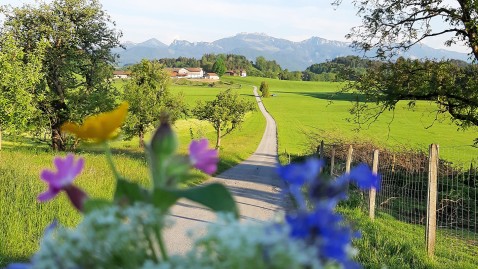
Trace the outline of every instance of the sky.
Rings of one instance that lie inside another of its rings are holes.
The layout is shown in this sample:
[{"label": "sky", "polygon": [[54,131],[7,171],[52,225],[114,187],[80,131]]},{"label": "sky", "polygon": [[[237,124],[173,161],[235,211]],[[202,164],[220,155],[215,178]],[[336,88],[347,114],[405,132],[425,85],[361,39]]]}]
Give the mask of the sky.
[{"label": "sky", "polygon": [[[211,42],[224,37],[230,37],[242,32],[253,33],[264,33],[270,36],[287,39],[293,41],[302,41],[311,37],[315,36],[331,40],[346,41],[345,35],[349,32],[351,28],[360,24],[360,19],[356,14],[356,10],[348,0],[337,7],[331,5],[332,0],[192,0],[167,1],[161,0],[100,0],[103,7],[116,23],[118,28],[123,32],[122,42],[129,41],[137,43],[150,39],[155,38],[168,45],[175,40],[186,40],[192,42],[206,41]],[[462,52],[466,52],[467,48],[460,45],[449,49],[443,45],[444,38],[436,38],[425,41],[424,43],[434,48],[443,48]],[[10,4],[14,6],[35,2],[35,0],[0,0],[0,4]]]}]

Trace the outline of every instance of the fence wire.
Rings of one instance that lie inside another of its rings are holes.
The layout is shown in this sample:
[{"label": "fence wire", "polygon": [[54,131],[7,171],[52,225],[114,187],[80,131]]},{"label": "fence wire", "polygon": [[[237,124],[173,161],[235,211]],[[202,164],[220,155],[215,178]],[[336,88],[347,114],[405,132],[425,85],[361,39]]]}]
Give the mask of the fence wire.
[{"label": "fence wire", "polygon": [[[438,155],[447,157],[439,160],[437,181],[438,189],[436,210],[437,218],[436,244],[435,255],[443,258],[457,261],[468,260],[466,256],[478,256],[478,158],[477,149],[470,146],[463,146],[459,147],[440,147]],[[404,150],[398,153],[384,150],[379,151],[378,171],[382,177],[381,188],[376,195],[375,210],[380,211],[392,216],[398,220],[425,228],[427,221],[427,198],[428,192],[429,162],[428,149],[421,151]],[[339,144],[325,144],[322,150],[322,156],[326,161],[325,172],[334,177],[343,174],[346,170],[347,156],[349,152],[349,145]],[[373,146],[365,144],[353,144],[352,167],[358,163],[366,163],[372,166],[373,156]],[[365,201],[368,201],[368,193],[364,193]],[[367,202],[364,208],[369,207]]]},{"label": "fence wire", "polygon": [[470,156],[468,153],[474,150],[471,146],[464,146],[462,147],[440,147],[439,152],[439,156],[446,156],[449,161],[441,159],[438,172],[437,225],[437,245],[446,244],[446,248],[451,249],[461,248],[460,255],[453,255],[452,258],[456,260],[463,260],[467,255],[474,256],[478,256],[478,202],[477,198],[478,186],[477,168],[478,164],[478,156]]}]

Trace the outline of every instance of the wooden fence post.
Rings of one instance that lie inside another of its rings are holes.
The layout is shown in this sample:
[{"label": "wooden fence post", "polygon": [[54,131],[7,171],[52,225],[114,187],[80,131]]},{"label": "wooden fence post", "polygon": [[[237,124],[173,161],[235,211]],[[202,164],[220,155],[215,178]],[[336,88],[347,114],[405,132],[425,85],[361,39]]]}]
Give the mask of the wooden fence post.
[{"label": "wooden fence post", "polygon": [[346,165],[346,173],[350,173],[351,166],[352,160],[353,148],[351,144],[349,147],[349,148],[347,156]]},{"label": "wooden fence post", "polygon": [[333,176],[334,170],[335,154],[335,145],[332,145],[331,156],[330,172],[330,175]]},{"label": "wooden fence post", "polygon": [[395,153],[393,154],[392,165],[391,170],[393,174],[395,171],[395,167],[396,157]]},{"label": "wooden fence post", "polygon": [[434,255],[436,232],[436,217],[437,195],[437,187],[438,165],[438,160],[439,146],[435,144],[431,144],[429,150],[429,160],[428,183],[427,206],[426,236],[426,244],[428,256],[431,257]]},{"label": "wooden fence post", "polygon": [[318,151],[319,155],[319,158],[322,159],[324,158],[324,141],[322,140],[319,147]]},{"label": "wooden fence post", "polygon": [[[371,220],[374,220],[375,212],[376,191],[376,189],[375,188],[371,188],[369,192],[369,216]],[[377,175],[378,171],[379,151],[380,150],[374,150],[373,158],[373,162],[372,169],[373,174]]]}]

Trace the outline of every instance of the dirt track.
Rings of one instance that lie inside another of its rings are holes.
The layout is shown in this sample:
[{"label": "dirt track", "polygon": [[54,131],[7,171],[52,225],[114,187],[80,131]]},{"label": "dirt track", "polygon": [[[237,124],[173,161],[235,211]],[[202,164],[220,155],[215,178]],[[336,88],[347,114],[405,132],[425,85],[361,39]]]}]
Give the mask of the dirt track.
[{"label": "dirt track", "polygon": [[[257,149],[249,158],[238,165],[210,179],[206,182],[219,182],[226,185],[235,198],[239,208],[241,219],[251,221],[263,221],[271,218],[283,209],[286,204],[280,195],[281,188],[283,187],[282,182],[275,173],[276,167],[278,163],[277,150],[277,130],[275,122],[268,112],[265,109],[255,87],[254,88],[254,93],[260,109],[266,119],[267,124],[261,141]],[[186,234],[188,230],[199,229],[205,223],[216,220],[214,214],[208,210],[201,207],[194,203],[184,200],[180,200],[178,204],[173,207],[171,213],[175,222],[174,226],[165,231],[164,238],[168,249],[170,253],[185,253],[191,246],[191,241]]]}]

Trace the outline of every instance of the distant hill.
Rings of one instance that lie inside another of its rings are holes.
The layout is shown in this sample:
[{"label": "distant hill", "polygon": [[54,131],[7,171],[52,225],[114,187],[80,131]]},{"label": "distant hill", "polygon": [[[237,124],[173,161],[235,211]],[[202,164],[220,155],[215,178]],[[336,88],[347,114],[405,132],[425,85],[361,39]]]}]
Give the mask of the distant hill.
[{"label": "distant hill", "polygon": [[[150,59],[188,57],[201,58],[202,54],[210,53],[219,54],[219,53],[243,55],[250,60],[254,61],[256,57],[263,56],[269,60],[274,60],[280,64],[282,68],[292,71],[302,71],[312,64],[329,61],[337,57],[351,55],[361,56],[361,53],[353,50],[348,42],[333,41],[317,37],[312,37],[306,40],[299,42],[295,42],[284,39],[272,37],[265,34],[253,33],[241,33],[231,37],[224,38],[211,42],[191,42],[184,40],[176,40],[168,46],[156,39],[150,39],[141,43],[124,42],[123,46],[127,49],[117,48],[112,51],[120,55],[119,64],[124,65],[138,62],[144,58]],[[425,45],[417,45],[401,56],[412,58],[427,58],[468,60],[467,54],[440,49],[434,49]]]}]

